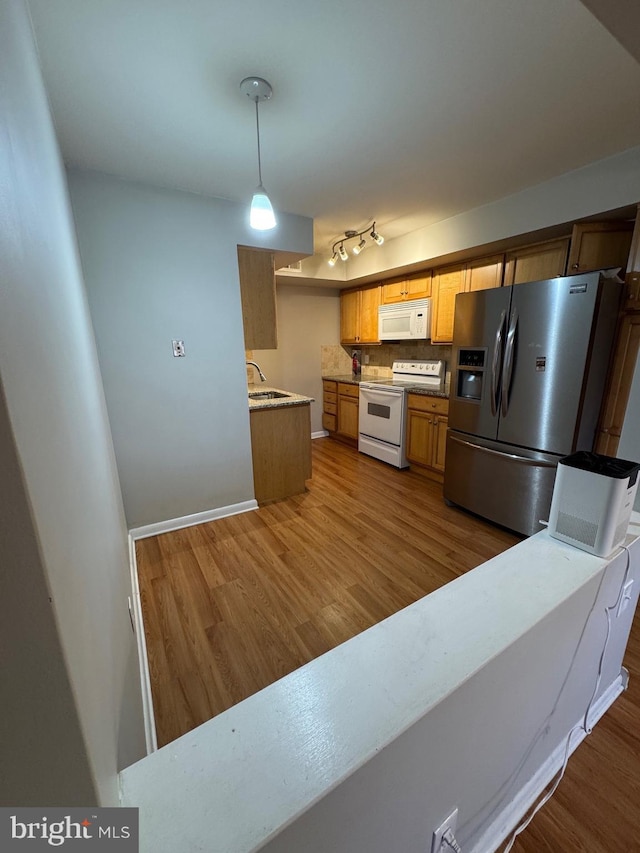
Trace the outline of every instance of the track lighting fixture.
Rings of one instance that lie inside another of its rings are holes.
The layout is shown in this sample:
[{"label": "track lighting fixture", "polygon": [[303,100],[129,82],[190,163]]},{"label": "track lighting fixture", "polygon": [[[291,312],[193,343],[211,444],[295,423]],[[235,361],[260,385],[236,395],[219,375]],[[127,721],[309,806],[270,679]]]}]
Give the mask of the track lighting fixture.
[{"label": "track lighting fixture", "polygon": [[277,225],[272,205],[262,183],[260,138],[258,105],[260,101],[271,99],[273,91],[271,85],[261,77],[247,77],[241,81],[240,86],[242,92],[255,102],[257,138],[258,166],[259,183],[253,195],[250,211],[250,226],[256,230],[271,230]]},{"label": "track lighting fixture", "polygon": [[338,257],[343,261],[348,261],[348,253],[344,245],[347,241],[360,238],[358,243],[352,247],[352,251],[354,255],[358,255],[366,246],[366,241],[363,236],[366,234],[376,243],[381,246],[385,239],[375,230],[375,220],[371,225],[361,231],[351,230],[346,230],[343,238],[336,240],[332,247],[332,255],[328,262],[331,267],[335,266]]}]

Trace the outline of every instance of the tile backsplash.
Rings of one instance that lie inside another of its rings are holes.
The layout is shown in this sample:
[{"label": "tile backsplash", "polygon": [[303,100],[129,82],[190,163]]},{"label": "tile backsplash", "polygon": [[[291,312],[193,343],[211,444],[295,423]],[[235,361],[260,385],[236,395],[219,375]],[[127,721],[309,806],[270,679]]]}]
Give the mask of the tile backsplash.
[{"label": "tile backsplash", "polygon": [[344,347],[340,345],[321,346],[321,366],[323,375],[345,375],[351,373],[351,354],[353,349],[360,349],[362,356],[362,377],[377,378],[391,378],[393,360],[432,359],[443,359],[446,364],[446,372],[445,387],[449,388],[452,349],[449,345],[434,345],[424,341],[415,341],[406,343],[386,344],[374,346]]}]

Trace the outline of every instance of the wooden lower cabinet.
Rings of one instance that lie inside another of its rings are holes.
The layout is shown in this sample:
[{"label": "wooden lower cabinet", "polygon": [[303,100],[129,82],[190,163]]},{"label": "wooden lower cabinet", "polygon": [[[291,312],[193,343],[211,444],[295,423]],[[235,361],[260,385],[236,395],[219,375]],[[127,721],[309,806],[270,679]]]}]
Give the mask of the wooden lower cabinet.
[{"label": "wooden lower cabinet", "polygon": [[337,433],[346,438],[352,439],[357,441],[359,429],[359,386],[346,383],[338,383],[337,414]]},{"label": "wooden lower cabinet", "polygon": [[407,413],[407,459],[419,472],[441,481],[445,464],[446,437],[448,422],[448,400],[409,393]]},{"label": "wooden lower cabinet", "polygon": [[359,388],[358,384],[353,384],[323,379],[323,413],[322,418],[323,428],[336,437],[347,439],[351,442],[358,440],[359,402]]}]

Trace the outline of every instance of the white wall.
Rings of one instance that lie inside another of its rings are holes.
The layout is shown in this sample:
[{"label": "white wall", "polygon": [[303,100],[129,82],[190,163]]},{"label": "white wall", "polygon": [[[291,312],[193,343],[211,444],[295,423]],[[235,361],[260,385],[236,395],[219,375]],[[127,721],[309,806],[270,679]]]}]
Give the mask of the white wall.
[{"label": "white wall", "polygon": [[637,204],[640,193],[640,146],[565,174],[541,184],[386,242],[380,247],[374,247],[349,260],[348,264],[340,264],[332,269],[327,266],[327,252],[302,261],[302,274],[309,279],[352,281],[389,270],[399,269],[412,264],[427,263],[432,259],[601,213],[605,211]]},{"label": "white wall", "polygon": [[314,398],[315,402],[311,404],[311,431],[317,432],[322,430],[322,388],[321,347],[340,345],[340,302],[339,291],[327,288],[279,284],[277,288],[278,350],[254,351],[253,356],[265,374],[270,385]]},{"label": "white wall", "polygon": [[128,613],[129,576],[126,531],[92,328],[78,260],[65,179],[42,82],[26,7],[21,0],[1,0],[0,5],[0,332],[0,378],[6,401],[0,408],[0,465],[2,469],[2,515],[11,521],[0,541],[3,590],[0,601],[3,642],[2,744],[1,799],[3,804],[118,804],[117,769],[138,759],[145,752],[136,648]]},{"label": "white wall", "polygon": [[[82,263],[97,341],[128,526],[137,527],[249,501],[254,499],[243,334],[236,245],[257,244],[286,251],[312,251],[312,220],[281,214],[275,235],[254,237],[246,223],[247,207],[222,200],[141,185],[91,173],[70,172],[69,181]],[[173,358],[172,339],[185,340],[186,358]]]}]

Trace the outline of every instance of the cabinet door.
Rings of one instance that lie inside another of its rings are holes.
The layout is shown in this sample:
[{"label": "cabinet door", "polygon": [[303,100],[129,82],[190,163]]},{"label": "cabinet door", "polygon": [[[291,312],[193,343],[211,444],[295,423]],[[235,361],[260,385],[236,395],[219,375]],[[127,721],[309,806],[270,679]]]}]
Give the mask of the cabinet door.
[{"label": "cabinet door", "polygon": [[340,298],[341,304],[341,343],[358,343],[360,306],[360,293],[357,289],[350,291],[343,291]]},{"label": "cabinet door", "polygon": [[382,285],[382,292],[381,296],[382,304],[391,304],[404,301],[406,297],[405,290],[406,283],[403,279],[402,281],[386,282]]},{"label": "cabinet door", "polygon": [[533,281],[544,280],[564,275],[566,266],[569,244],[569,238],[562,239],[520,248],[507,253],[505,257],[505,264],[504,285]]},{"label": "cabinet door", "polygon": [[504,255],[496,255],[496,256],[479,259],[467,263],[465,274],[465,291],[474,291],[500,287],[502,282],[504,263]]},{"label": "cabinet door", "polygon": [[411,300],[416,299],[427,298],[431,295],[432,283],[432,276],[430,271],[427,275],[409,279],[405,283],[405,294],[407,299]]},{"label": "cabinet door", "polygon": [[448,418],[441,416],[435,417],[434,428],[434,436],[432,462],[433,468],[440,472],[444,472],[445,464],[446,440],[448,422]]},{"label": "cabinet door", "polygon": [[464,290],[464,266],[434,271],[433,286],[433,296],[431,330],[431,337],[432,343],[450,343],[453,339],[453,332],[455,301],[456,295]]},{"label": "cabinet door", "polygon": [[354,439],[358,438],[359,427],[358,423],[359,407],[358,399],[354,397],[338,396],[338,415],[337,432],[341,435]]},{"label": "cabinet door", "polygon": [[407,460],[426,466],[431,466],[433,454],[434,420],[433,415],[420,411],[407,409]]},{"label": "cabinet door", "polygon": [[626,270],[633,231],[633,222],[609,222],[582,223],[574,225],[571,240],[571,245],[567,269],[568,274],[604,269],[614,267],[620,267]]},{"label": "cabinet door", "polygon": [[378,309],[380,305],[380,285],[372,287],[364,288],[360,291],[360,326],[358,343],[379,343],[378,330]]},{"label": "cabinet door", "polygon": [[640,314],[628,314],[623,317],[616,341],[613,363],[607,384],[607,390],[600,424],[596,441],[596,451],[611,456],[616,456],[633,378],[640,350]]},{"label": "cabinet door", "polygon": [[277,333],[274,258],[274,253],[239,247],[237,251],[245,343],[245,350],[277,349]]}]

